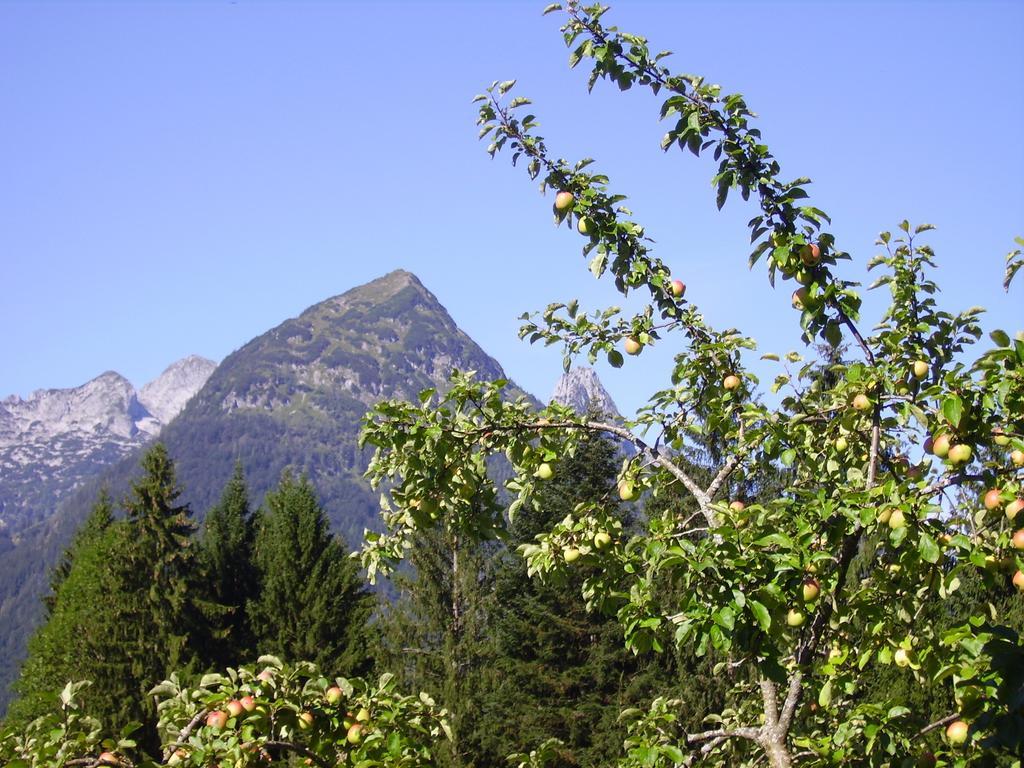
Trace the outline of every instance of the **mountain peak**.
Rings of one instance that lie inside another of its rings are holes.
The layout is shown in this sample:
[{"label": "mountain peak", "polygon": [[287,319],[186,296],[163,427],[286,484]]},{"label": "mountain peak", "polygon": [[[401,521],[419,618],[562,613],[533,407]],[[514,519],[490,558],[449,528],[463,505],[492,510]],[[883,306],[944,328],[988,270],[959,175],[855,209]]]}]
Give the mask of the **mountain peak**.
[{"label": "mountain peak", "polygon": [[139,402],[164,425],[181,411],[187,401],[199,390],[216,367],[215,362],[197,355],[190,355],[171,364],[157,378],[143,386],[138,395]]},{"label": "mountain peak", "polygon": [[572,369],[562,375],[555,387],[550,401],[571,407],[578,413],[582,414],[591,411],[602,413],[615,419],[622,419],[621,415],[610,395],[602,384],[596,372],[591,367],[581,366]]}]

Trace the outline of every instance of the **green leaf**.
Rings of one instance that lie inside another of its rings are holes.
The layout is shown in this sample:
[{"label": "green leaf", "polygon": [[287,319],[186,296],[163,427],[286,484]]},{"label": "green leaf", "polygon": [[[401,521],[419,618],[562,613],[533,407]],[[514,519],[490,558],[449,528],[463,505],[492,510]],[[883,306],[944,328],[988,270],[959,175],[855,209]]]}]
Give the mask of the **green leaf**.
[{"label": "green leaf", "polygon": [[558,3],[552,3],[545,7],[541,15],[546,15],[552,12],[562,10],[562,6]]},{"label": "green leaf", "polygon": [[746,604],[752,612],[763,632],[768,632],[771,625],[771,617],[767,607],[758,601],[753,599],[749,599]]},{"label": "green leaf", "polygon": [[934,564],[937,563],[941,555],[940,548],[934,539],[927,533],[921,533],[919,540],[918,547],[921,558],[927,562]]},{"label": "green leaf", "polygon": [[823,708],[829,707],[832,701],[832,680],[828,679],[819,691],[818,700],[818,704]]},{"label": "green leaf", "polygon": [[963,410],[963,405],[961,399],[955,395],[949,395],[944,400],[942,406],[942,412],[945,417],[953,427],[958,427],[962,418]]},{"label": "green leaf", "polygon": [[621,368],[624,363],[624,359],[622,353],[616,349],[612,349],[607,353],[607,358],[610,365],[615,368]]}]

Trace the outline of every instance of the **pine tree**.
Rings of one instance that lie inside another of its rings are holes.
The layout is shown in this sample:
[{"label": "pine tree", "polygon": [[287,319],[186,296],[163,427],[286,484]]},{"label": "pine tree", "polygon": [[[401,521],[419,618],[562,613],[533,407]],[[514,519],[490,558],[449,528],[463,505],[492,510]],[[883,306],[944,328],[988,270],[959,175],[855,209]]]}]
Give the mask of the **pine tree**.
[{"label": "pine tree", "polygon": [[105,484],[100,490],[89,515],[75,536],[59,562],[53,568],[50,575],[50,593],[43,598],[48,618],[53,612],[58,592],[70,573],[77,554],[92,544],[113,522],[113,501],[108,488]]},{"label": "pine tree", "polygon": [[261,587],[258,597],[249,603],[249,615],[259,652],[274,654],[289,660],[304,660],[316,662],[328,676],[359,674],[370,664],[368,622],[373,606],[373,598],[367,590],[343,541],[329,531],[328,520],[307,477],[296,480],[287,472],[276,488],[267,494],[256,537],[255,559]]},{"label": "pine tree", "polygon": [[486,765],[484,744],[488,739],[482,726],[483,697],[492,668],[489,616],[492,608],[492,581],[487,562],[497,545],[467,542],[450,529],[422,534],[406,558],[413,570],[394,577],[399,596],[382,618],[378,659],[382,669],[398,674],[406,689],[427,691],[448,711],[453,739],[441,749],[439,757],[443,765],[458,768]]},{"label": "pine tree", "polygon": [[203,645],[203,659],[207,666],[220,669],[250,662],[256,657],[256,645],[246,606],[259,596],[259,576],[254,560],[256,521],[249,508],[248,492],[240,462],[224,489],[220,502],[210,510],[205,519],[199,551],[204,581],[209,598],[223,608],[224,613],[212,619],[206,628],[207,639]]}]

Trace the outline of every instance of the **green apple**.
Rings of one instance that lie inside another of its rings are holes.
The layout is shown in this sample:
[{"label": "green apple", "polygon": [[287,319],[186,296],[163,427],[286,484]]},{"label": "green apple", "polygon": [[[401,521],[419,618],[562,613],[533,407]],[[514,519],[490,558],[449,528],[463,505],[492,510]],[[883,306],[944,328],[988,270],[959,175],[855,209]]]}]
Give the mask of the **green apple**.
[{"label": "green apple", "polygon": [[581,554],[580,550],[574,547],[568,547],[563,550],[563,556],[566,563],[570,564],[578,560]]},{"label": "green apple", "polygon": [[788,626],[796,628],[802,626],[806,620],[806,615],[800,610],[795,608],[788,611],[786,621]]},{"label": "green apple", "polygon": [[998,489],[990,489],[984,494],[983,501],[984,506],[987,510],[991,511],[1001,506],[1001,491]]},{"label": "green apple", "polygon": [[336,705],[339,704],[343,697],[343,692],[338,686],[331,686],[325,693],[325,697],[327,702],[332,705]]},{"label": "green apple", "polygon": [[298,717],[298,726],[300,730],[310,730],[314,723],[314,717],[313,713],[307,711],[301,713]]},{"label": "green apple", "polygon": [[808,243],[803,246],[800,251],[800,257],[802,262],[807,266],[812,267],[818,264],[820,260],[820,249],[818,245],[813,243]]},{"label": "green apple", "polygon": [[618,483],[618,493],[621,500],[626,501],[632,501],[635,497],[635,487],[633,481],[624,479]]},{"label": "green apple", "polygon": [[590,235],[595,232],[596,229],[592,220],[586,217],[581,217],[578,221],[577,226],[578,232],[583,235]]},{"label": "green apple", "polygon": [[813,578],[808,578],[804,580],[802,588],[802,597],[805,602],[812,602],[819,596],[820,590],[819,582]]},{"label": "green apple", "polygon": [[738,376],[731,374],[725,377],[723,381],[723,387],[727,390],[731,391],[736,389],[740,386],[741,382]]},{"label": "green apple", "polygon": [[891,518],[892,513],[892,509],[888,508],[884,508],[877,516],[877,522],[881,525],[888,524]]},{"label": "green apple", "polygon": [[371,717],[369,710],[363,706],[356,714],[355,718],[357,722],[365,723],[369,721]]},{"label": "green apple", "polygon": [[947,726],[946,733],[947,741],[954,746],[959,746],[965,743],[967,739],[969,727],[967,723],[961,720],[957,720]]},{"label": "green apple", "polygon": [[899,509],[894,509],[889,517],[888,522],[889,527],[894,530],[904,528],[906,524],[904,513]]},{"label": "green apple", "polygon": [[855,410],[862,411],[868,410],[872,406],[870,399],[864,393],[859,393],[852,399],[852,406]]},{"label": "green apple", "polygon": [[842,453],[846,451],[848,447],[848,441],[844,436],[840,436],[834,441],[834,446],[837,452]]},{"label": "green apple", "polygon": [[641,352],[643,345],[635,337],[627,337],[624,342],[624,349],[627,354],[635,356]]},{"label": "green apple", "polygon": [[926,377],[930,368],[928,362],[921,360],[916,360],[912,366],[912,371],[915,378],[920,380]]},{"label": "green apple", "polygon": [[536,477],[542,480],[549,480],[553,475],[553,470],[550,464],[546,462],[539,465],[535,473]]},{"label": "green apple", "polygon": [[944,434],[936,435],[933,440],[932,451],[934,455],[940,458],[947,458],[951,445],[951,441],[948,435]]},{"label": "green apple", "polygon": [[1006,505],[1005,510],[1006,517],[1012,522],[1021,511],[1024,510],[1024,499],[1017,498]]},{"label": "green apple", "polygon": [[594,536],[593,542],[596,549],[603,549],[610,545],[612,540],[610,535],[606,532],[601,531]]},{"label": "green apple", "polygon": [[906,667],[910,665],[911,661],[908,651],[903,648],[899,648],[894,652],[893,658],[896,665],[900,667]]},{"label": "green apple", "polygon": [[1011,460],[1014,465],[1018,467],[1024,467],[1024,451],[1017,449],[1011,452]]},{"label": "green apple", "polygon": [[966,444],[957,444],[950,446],[947,459],[954,465],[964,464],[970,461],[972,454],[972,447]]},{"label": "green apple", "polygon": [[575,199],[573,193],[566,191],[559,191],[555,197],[554,207],[557,212],[563,213],[572,207]]},{"label": "green apple", "polygon": [[1004,433],[1004,429],[996,427],[993,431],[994,441],[997,446],[1004,447],[1010,444],[1010,437]]}]

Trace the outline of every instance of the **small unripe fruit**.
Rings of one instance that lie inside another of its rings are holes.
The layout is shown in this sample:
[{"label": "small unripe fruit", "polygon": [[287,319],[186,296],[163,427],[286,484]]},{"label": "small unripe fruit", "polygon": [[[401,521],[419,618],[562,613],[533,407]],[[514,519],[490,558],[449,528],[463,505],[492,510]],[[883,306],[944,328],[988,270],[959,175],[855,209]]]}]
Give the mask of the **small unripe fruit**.
[{"label": "small unripe fruit", "polygon": [[972,450],[971,446],[964,444],[957,444],[950,446],[948,454],[948,458],[951,463],[955,465],[964,464],[970,461],[972,454]]},{"label": "small unripe fruit", "polygon": [[1011,452],[1011,460],[1014,465],[1018,467],[1024,466],[1024,451],[1018,449]]},{"label": "small unripe fruit", "polygon": [[940,434],[933,439],[932,453],[939,458],[947,458],[950,449],[951,443],[949,436],[945,434]]},{"label": "small unripe fruit", "polygon": [[787,614],[786,621],[788,626],[796,628],[802,626],[806,620],[806,615],[801,611],[797,609],[791,609]]},{"label": "small unripe fruit", "polygon": [[594,545],[596,549],[603,549],[610,545],[612,540],[610,535],[605,532],[599,532],[594,537]]},{"label": "small unripe fruit", "polygon": [[846,451],[848,447],[848,442],[846,438],[840,435],[835,441],[834,446],[837,452],[841,453]]},{"label": "small unripe fruit", "polygon": [[579,559],[580,555],[581,555],[580,550],[574,547],[567,547],[563,552],[563,556],[566,563],[572,563]]},{"label": "small unripe fruit", "polygon": [[554,208],[559,212],[564,212],[570,209],[574,202],[574,196],[571,192],[565,191],[560,191],[555,197]]},{"label": "small unripe fruit", "polygon": [[624,480],[619,482],[618,487],[619,498],[624,501],[632,501],[635,497],[635,490],[634,483],[629,480]]},{"label": "small unripe fruit", "polygon": [[871,408],[871,401],[865,394],[861,393],[855,396],[852,401],[852,407],[856,410],[861,411],[865,411]]},{"label": "small unripe fruit", "polygon": [[983,503],[986,509],[990,511],[995,509],[1001,506],[1001,492],[997,489],[990,489],[985,494],[983,498]]},{"label": "small unripe fruit", "polygon": [[891,529],[896,530],[905,527],[906,523],[904,513],[899,509],[893,509],[889,518],[888,524]]},{"label": "small unripe fruit", "polygon": [[358,744],[362,738],[363,724],[356,722],[347,730],[346,739],[351,744]]},{"label": "small unripe fruit", "polygon": [[1020,529],[1014,533],[1011,542],[1013,547],[1019,550],[1024,550],[1024,529]]},{"label": "small unripe fruit", "polygon": [[539,464],[535,474],[540,480],[549,480],[553,475],[553,470],[550,464],[546,462]]},{"label": "small unripe fruit", "polygon": [[236,700],[230,700],[226,706],[228,714],[232,717],[237,717],[243,713],[244,709],[240,701]]},{"label": "small unripe fruit", "polygon": [[314,721],[314,715],[310,712],[307,711],[300,714],[298,718],[298,725],[301,730],[309,730],[312,728]]},{"label": "small unripe fruit", "polygon": [[791,298],[791,303],[794,308],[801,311],[809,306],[809,301],[807,288],[803,287],[793,292]]},{"label": "small unripe fruit", "polygon": [[996,428],[993,432],[995,444],[1001,447],[1009,445],[1010,441],[1010,437],[1006,435],[1001,428]]},{"label": "small unripe fruit", "polygon": [[964,744],[967,739],[969,727],[967,723],[961,720],[957,720],[950,724],[946,730],[946,736],[947,740],[951,745],[956,746]]},{"label": "small unripe fruit", "polygon": [[810,578],[803,581],[802,594],[803,600],[806,602],[811,602],[818,598],[820,591],[820,587],[819,583],[816,579]]},{"label": "small unripe fruit", "polygon": [[1024,499],[1015,499],[1015,500],[1006,505],[1005,511],[1006,517],[1012,522],[1021,511],[1024,510]]},{"label": "small unripe fruit", "polygon": [[733,500],[729,505],[730,510],[737,512],[742,512],[745,508],[745,502],[738,500]]},{"label": "small unripe fruit", "polygon": [[338,686],[334,686],[327,689],[325,693],[325,697],[328,703],[332,705],[337,705],[343,699],[343,692]]},{"label": "small unripe fruit", "polygon": [[1024,573],[1017,569],[1012,579],[1013,584],[1019,592],[1024,592]]},{"label": "small unripe fruit", "polygon": [[800,251],[800,257],[802,262],[807,266],[811,267],[816,265],[820,260],[820,249],[818,245],[813,243],[803,245]]},{"label": "small unripe fruit", "polygon": [[583,235],[589,235],[596,231],[593,223],[588,217],[581,217],[578,221],[577,226],[578,232]]},{"label": "small unripe fruit", "polygon": [[906,667],[910,665],[910,658],[908,652],[903,648],[898,648],[895,652],[893,658],[896,665],[900,667]]},{"label": "small unripe fruit", "polygon": [[723,383],[723,387],[727,390],[734,390],[739,387],[741,382],[739,378],[735,375],[730,374],[724,378]]},{"label": "small unripe fruit", "polygon": [[364,723],[369,721],[371,716],[369,710],[365,707],[360,709],[357,713],[355,717],[356,721]]},{"label": "small unripe fruit", "polygon": [[638,355],[644,346],[636,339],[632,337],[628,337],[624,342],[624,349],[628,355]]},{"label": "small unripe fruit", "polygon": [[889,508],[885,508],[877,516],[877,522],[883,525],[889,523],[893,511]]},{"label": "small unripe fruit", "polygon": [[679,280],[673,280],[670,284],[670,290],[673,296],[677,298],[681,298],[684,295],[686,288],[685,284]]},{"label": "small unripe fruit", "polygon": [[929,366],[927,362],[922,360],[918,360],[913,363],[912,369],[914,377],[918,379],[923,379],[929,373]]}]

